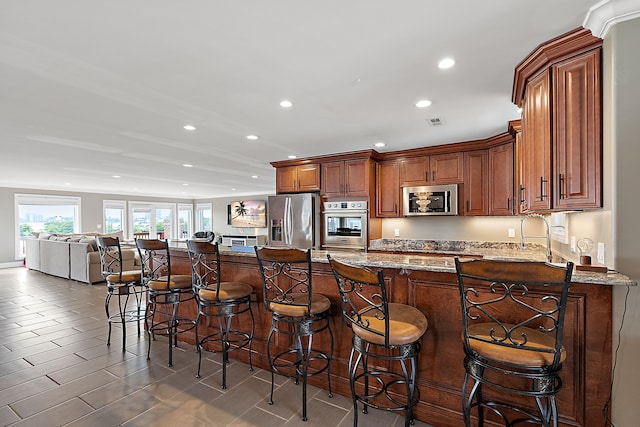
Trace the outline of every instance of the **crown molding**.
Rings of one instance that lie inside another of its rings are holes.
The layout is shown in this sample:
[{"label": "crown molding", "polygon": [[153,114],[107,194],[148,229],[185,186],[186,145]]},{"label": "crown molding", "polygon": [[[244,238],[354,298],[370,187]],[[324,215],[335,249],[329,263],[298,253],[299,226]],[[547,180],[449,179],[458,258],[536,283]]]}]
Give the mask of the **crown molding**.
[{"label": "crown molding", "polygon": [[590,8],[583,23],[583,27],[590,29],[593,35],[600,38],[604,38],[610,29],[618,23],[637,18],[640,18],[640,0],[603,0]]}]

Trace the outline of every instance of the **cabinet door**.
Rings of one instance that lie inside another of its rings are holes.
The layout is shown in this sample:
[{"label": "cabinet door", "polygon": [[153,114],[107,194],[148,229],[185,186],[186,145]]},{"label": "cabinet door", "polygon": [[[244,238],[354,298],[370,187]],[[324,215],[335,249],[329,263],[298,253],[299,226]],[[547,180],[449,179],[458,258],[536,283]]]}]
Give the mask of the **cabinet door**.
[{"label": "cabinet door", "polygon": [[[368,159],[359,159],[355,160],[348,160],[344,162],[344,181],[345,185],[344,190],[344,194],[348,196],[360,196],[367,197],[369,194],[369,169],[370,164]],[[373,173],[373,168],[370,172]]]},{"label": "cabinet door", "polygon": [[399,162],[395,161],[381,162],[376,165],[376,217],[400,217],[399,174]]},{"label": "cabinet door", "polygon": [[524,150],[523,174],[525,183],[524,188],[524,194],[526,209],[537,211],[551,209],[551,115],[549,70],[547,69],[532,78],[527,85],[523,105],[522,122]]},{"label": "cabinet door", "polygon": [[513,215],[514,209],[514,202],[513,198],[514,192],[514,147],[512,143],[502,145],[489,149],[489,215],[504,216],[509,215]]},{"label": "cabinet door", "polygon": [[463,153],[452,153],[450,154],[443,154],[430,156],[431,184],[437,185],[442,184],[451,184],[462,183],[464,182],[463,167]]},{"label": "cabinet door", "polygon": [[344,161],[337,161],[333,162],[322,163],[322,180],[321,193],[325,196],[342,196],[344,193]]},{"label": "cabinet door", "polygon": [[478,150],[464,153],[464,165],[465,169],[464,196],[465,200],[464,207],[464,215],[488,215],[488,154],[487,150]]},{"label": "cabinet door", "polygon": [[297,190],[296,179],[297,181],[297,166],[289,166],[285,167],[280,167],[276,169],[276,193],[287,193],[296,192]]},{"label": "cabinet door", "polygon": [[554,203],[557,208],[570,208],[601,207],[601,180],[602,160],[600,84],[600,48],[562,62],[553,67],[555,104],[554,120],[554,178],[556,178]]},{"label": "cabinet door", "polygon": [[320,190],[320,168],[318,164],[310,164],[298,166],[297,175],[298,191],[303,192],[317,191]]},{"label": "cabinet door", "polygon": [[400,186],[417,186],[426,185],[430,182],[429,175],[429,156],[422,156],[418,157],[410,158],[400,160]]}]

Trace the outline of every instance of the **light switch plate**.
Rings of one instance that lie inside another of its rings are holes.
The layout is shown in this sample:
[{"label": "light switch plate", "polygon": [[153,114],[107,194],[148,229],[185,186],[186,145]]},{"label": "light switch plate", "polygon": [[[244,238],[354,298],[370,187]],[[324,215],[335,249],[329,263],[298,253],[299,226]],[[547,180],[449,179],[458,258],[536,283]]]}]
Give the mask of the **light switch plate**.
[{"label": "light switch plate", "polygon": [[570,249],[572,253],[575,253],[576,251],[576,238],[575,236],[571,236],[570,241]]},{"label": "light switch plate", "polygon": [[598,241],[597,248],[597,259],[598,263],[603,264],[605,264],[605,250],[606,248],[605,243],[599,242]]},{"label": "light switch plate", "polygon": [[400,235],[400,231],[399,229],[395,229],[394,231],[394,235],[395,237],[399,237]]},{"label": "light switch plate", "polygon": [[515,237],[515,229],[513,228],[508,228],[508,237],[513,238]]}]

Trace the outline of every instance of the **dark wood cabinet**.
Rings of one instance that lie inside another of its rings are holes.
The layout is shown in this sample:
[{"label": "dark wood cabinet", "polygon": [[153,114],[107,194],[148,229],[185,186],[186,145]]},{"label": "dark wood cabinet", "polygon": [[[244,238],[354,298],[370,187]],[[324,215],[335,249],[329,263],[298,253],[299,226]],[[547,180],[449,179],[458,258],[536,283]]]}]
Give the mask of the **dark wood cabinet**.
[{"label": "dark wood cabinet", "polygon": [[600,48],[562,62],[553,66],[554,87],[553,97],[556,101],[553,127],[554,131],[553,147],[554,157],[553,171],[556,182],[554,197],[554,207],[561,209],[601,207],[602,158],[601,127]]},{"label": "dark wood cabinet", "polygon": [[476,150],[464,153],[464,193],[463,213],[468,216],[479,215],[489,215],[489,201],[488,150]]},{"label": "dark wood cabinet", "polygon": [[311,192],[320,190],[320,164],[306,164],[304,165],[286,166],[276,168],[276,194],[284,193]]},{"label": "dark wood cabinet", "polygon": [[518,192],[521,200],[520,212],[598,208],[602,207],[602,133],[601,50],[602,40],[592,35],[588,29],[580,28],[551,40],[541,45],[517,66],[514,80],[513,101],[522,107],[522,134],[517,156],[518,166],[521,179]]},{"label": "dark wood cabinet", "polygon": [[370,197],[370,184],[372,183],[373,163],[370,159],[353,159],[351,160],[345,160],[326,162],[322,162],[322,176],[321,195],[326,197],[345,196],[355,196]]},{"label": "dark wood cabinet", "polygon": [[461,152],[452,152],[454,153],[441,154],[426,156],[419,156],[400,160],[400,182],[401,186],[410,186],[433,185],[463,183],[463,156]]},{"label": "dark wood cabinet", "polygon": [[401,210],[400,188],[399,181],[399,162],[396,160],[379,162],[376,166],[376,217],[398,217],[402,215]]},{"label": "dark wood cabinet", "polygon": [[522,120],[523,156],[522,160],[523,180],[522,197],[524,210],[540,211],[549,210],[551,206],[551,120],[550,89],[550,75],[549,70],[545,70],[532,78],[527,85],[525,97],[523,104]]},{"label": "dark wood cabinet", "polygon": [[514,197],[514,143],[509,143],[494,147],[488,150],[489,188],[489,215],[496,216],[504,216],[513,215],[515,210]]}]

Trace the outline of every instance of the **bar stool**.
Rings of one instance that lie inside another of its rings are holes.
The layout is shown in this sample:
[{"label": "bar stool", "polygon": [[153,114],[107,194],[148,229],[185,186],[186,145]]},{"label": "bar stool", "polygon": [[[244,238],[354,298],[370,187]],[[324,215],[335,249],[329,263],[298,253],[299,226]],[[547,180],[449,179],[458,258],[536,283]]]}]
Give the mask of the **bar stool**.
[{"label": "bar stool", "polygon": [[[564,267],[547,264],[543,262],[515,262],[488,260],[460,261],[457,257],[455,261],[462,307],[463,340],[465,375],[462,390],[462,404],[465,426],[471,426],[471,409],[478,408],[478,425],[484,425],[486,408],[489,414],[487,420],[504,423],[509,426],[524,422],[547,426],[557,426],[558,421],[557,406],[555,397],[562,386],[560,375],[563,363],[567,355],[562,345],[565,313],[573,266],[570,262]],[[485,385],[498,391],[488,400],[483,389]],[[535,405],[525,406],[527,401],[523,397],[535,398]],[[509,400],[504,394],[512,394],[521,397]]]},{"label": "bar stool", "polygon": [[[140,320],[145,317],[142,307],[142,302],[145,297],[146,288],[142,284],[140,270],[123,270],[124,263],[120,244],[119,237],[97,236],[96,241],[100,257],[102,276],[106,282],[107,288],[107,294],[105,302],[105,310],[108,322],[108,336],[107,345],[110,345],[112,323],[117,322],[122,324],[122,352],[126,350],[126,322],[137,322],[138,335],[140,335]],[[110,301],[114,295],[117,296],[118,312],[110,314]],[[129,302],[132,295],[134,299],[134,306],[129,308]]]},{"label": "bar stool", "polygon": [[[363,413],[368,413],[368,407],[390,411],[405,411],[405,427],[413,423],[413,408],[419,400],[419,390],[416,385],[417,360],[420,349],[420,341],[428,326],[426,316],[416,308],[408,305],[388,302],[382,269],[375,272],[367,268],[349,265],[336,260],[327,255],[337,283],[340,294],[343,319],[353,332],[352,348],[349,361],[349,376],[354,409],[354,427],[358,425],[358,402],[363,403]],[[399,364],[400,372],[377,367],[387,363],[390,368],[395,361]],[[406,398],[399,399],[399,394],[406,394]],[[370,358],[382,363],[371,363]]]},{"label": "bar stool", "polygon": [[[304,250],[293,248],[254,247],[263,281],[263,298],[265,307],[272,315],[272,323],[267,342],[267,355],[271,370],[271,393],[268,403],[273,405],[274,379],[274,372],[295,379],[296,385],[302,378],[302,420],[307,421],[307,378],[327,371],[328,396],[332,398],[330,375],[330,364],[333,353],[333,334],[330,327],[330,301],[326,296],[312,292],[311,249]],[[327,353],[312,347],[313,336],[328,329],[330,341],[330,349]],[[272,355],[272,339],[275,333],[290,337],[291,346]]]},{"label": "bar stool", "polygon": [[[229,352],[239,350],[248,346],[249,350],[249,369],[253,372],[252,361],[252,341],[254,333],[254,318],[250,303],[253,292],[253,287],[247,283],[237,282],[222,282],[220,272],[220,257],[218,245],[205,241],[188,240],[187,244],[192,270],[192,280],[199,309],[195,332],[198,355],[198,369],[196,378],[200,378],[202,351],[222,351],[222,388],[226,390],[226,370]],[[232,329],[232,320],[247,311],[251,318],[250,332],[245,332],[238,329]],[[200,337],[199,330],[202,317],[206,319],[215,319],[217,330]],[[219,350],[209,350],[204,346],[210,343],[216,343]]]},{"label": "bar stool", "polygon": [[[136,245],[140,255],[143,283],[148,289],[148,300],[145,321],[147,331],[150,336],[147,359],[150,359],[151,341],[155,339],[155,335],[167,335],[169,343],[169,357],[168,366],[173,367],[173,346],[177,346],[177,335],[195,329],[196,320],[180,316],[178,310],[179,304],[195,298],[192,286],[192,275],[172,274],[168,241],[155,239],[136,239]],[[151,326],[147,324],[147,319],[151,319]]]}]

